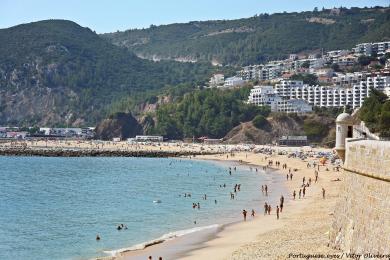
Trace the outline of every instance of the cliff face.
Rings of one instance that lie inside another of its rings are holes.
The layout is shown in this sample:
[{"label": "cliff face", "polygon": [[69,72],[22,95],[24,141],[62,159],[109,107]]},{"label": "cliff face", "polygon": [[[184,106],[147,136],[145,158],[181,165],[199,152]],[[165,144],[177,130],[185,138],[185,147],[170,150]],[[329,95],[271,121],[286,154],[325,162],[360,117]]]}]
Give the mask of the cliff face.
[{"label": "cliff face", "polygon": [[135,137],[135,135],[143,133],[143,128],[133,116],[129,113],[117,113],[109,118],[103,120],[96,128],[96,138],[104,140],[111,140],[118,137],[125,139],[132,137]]}]

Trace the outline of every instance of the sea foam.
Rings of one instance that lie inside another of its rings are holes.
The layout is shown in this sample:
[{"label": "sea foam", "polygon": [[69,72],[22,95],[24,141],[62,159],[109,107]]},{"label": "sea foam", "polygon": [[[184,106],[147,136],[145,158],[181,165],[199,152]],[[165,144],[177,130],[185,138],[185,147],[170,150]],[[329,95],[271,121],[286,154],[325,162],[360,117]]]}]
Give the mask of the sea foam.
[{"label": "sea foam", "polygon": [[130,247],[118,249],[117,250],[103,251],[108,255],[114,257],[121,253],[132,251],[142,250],[148,247],[165,242],[166,241],[172,240],[176,238],[184,236],[192,233],[213,229],[217,230],[220,226],[219,224],[214,224],[212,225],[199,227],[171,232],[167,233],[156,239],[155,239],[135,245]]}]

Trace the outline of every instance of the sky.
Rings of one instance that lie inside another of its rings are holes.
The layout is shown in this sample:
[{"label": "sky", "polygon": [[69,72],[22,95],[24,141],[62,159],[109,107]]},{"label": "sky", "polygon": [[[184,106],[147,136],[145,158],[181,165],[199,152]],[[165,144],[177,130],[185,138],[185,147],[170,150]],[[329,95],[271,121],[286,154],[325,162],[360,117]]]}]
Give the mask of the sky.
[{"label": "sky", "polygon": [[119,31],[135,28],[147,28],[152,24],[156,25],[194,21],[243,18],[250,17],[256,14],[267,13],[301,11],[310,11],[317,7],[321,9],[322,7],[329,8],[342,6],[349,7],[389,6],[390,0],[271,0],[153,0],[50,0],[0,0],[0,28],[7,28],[19,24],[48,19],[62,19],[71,20],[83,26],[94,30],[99,33]]}]

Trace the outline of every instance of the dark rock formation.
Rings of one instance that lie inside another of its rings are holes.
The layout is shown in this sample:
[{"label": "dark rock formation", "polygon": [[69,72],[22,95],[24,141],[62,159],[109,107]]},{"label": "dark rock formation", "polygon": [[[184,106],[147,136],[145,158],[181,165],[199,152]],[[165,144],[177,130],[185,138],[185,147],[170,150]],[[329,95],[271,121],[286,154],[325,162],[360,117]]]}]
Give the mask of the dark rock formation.
[{"label": "dark rock formation", "polygon": [[128,138],[133,137],[138,134],[142,134],[143,132],[142,126],[138,122],[132,115],[131,113],[117,113],[99,123],[96,129],[96,138],[103,140],[111,140],[118,137],[124,139]]}]

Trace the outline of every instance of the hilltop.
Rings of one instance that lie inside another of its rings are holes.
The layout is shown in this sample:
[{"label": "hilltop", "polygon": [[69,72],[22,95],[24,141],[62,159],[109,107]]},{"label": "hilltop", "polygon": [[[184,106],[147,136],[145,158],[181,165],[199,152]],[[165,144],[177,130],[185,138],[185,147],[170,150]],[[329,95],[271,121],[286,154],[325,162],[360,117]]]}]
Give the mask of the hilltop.
[{"label": "hilltop", "polygon": [[180,23],[158,26],[152,26],[146,29],[135,29],[122,32],[108,33],[100,36],[119,46],[123,46],[133,51],[140,57],[151,59],[167,59],[183,61],[208,61],[218,64],[242,65],[262,63],[267,60],[285,58],[291,53],[297,53],[310,51],[331,50],[349,48],[360,42],[381,41],[390,39],[390,8],[376,7],[378,8],[342,8],[308,12],[292,13],[260,14],[249,18],[233,20],[203,21],[195,21],[187,23]]},{"label": "hilltop", "polygon": [[64,20],[47,20],[17,26],[0,30],[0,125],[41,125],[54,126],[70,124],[76,126],[94,125],[103,118],[113,103],[125,97],[132,96],[150,91],[156,91],[171,85],[182,83],[201,84],[209,75],[211,66],[206,64],[186,64],[175,62],[153,62],[141,59],[126,49],[114,45],[99,37],[96,33],[73,22]]}]

